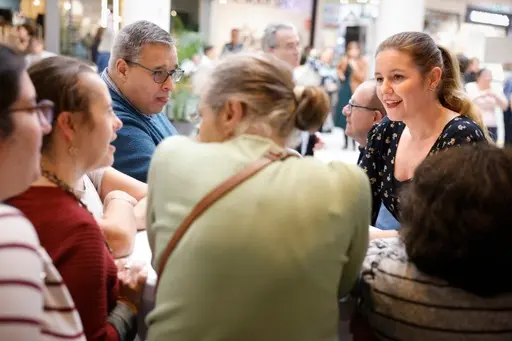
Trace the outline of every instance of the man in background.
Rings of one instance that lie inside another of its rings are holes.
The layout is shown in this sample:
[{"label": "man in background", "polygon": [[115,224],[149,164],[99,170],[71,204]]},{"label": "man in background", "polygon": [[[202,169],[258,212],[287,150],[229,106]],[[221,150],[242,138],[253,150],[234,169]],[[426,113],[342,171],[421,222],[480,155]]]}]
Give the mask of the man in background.
[{"label": "man in background", "polygon": [[240,42],[240,33],[239,29],[235,28],[234,27],[231,31],[231,41],[225,44],[222,51],[221,55],[225,55],[231,53],[237,53],[242,51],[244,47],[243,43]]},{"label": "man in background", "polygon": [[[262,38],[262,48],[263,52],[271,54],[288,64],[294,71],[296,84],[302,86],[319,86],[321,81],[320,77],[314,70],[301,72],[299,77],[297,74],[297,70],[300,65],[301,54],[300,49],[300,41],[297,30],[294,25],[283,23],[273,24],[266,27]],[[315,146],[319,145],[320,141],[316,134],[311,134],[302,131],[300,145],[295,149],[303,155],[313,155]]]},{"label": "man in background", "polygon": [[357,87],[348,104],[343,109],[343,113],[347,119],[347,123],[346,134],[358,142],[360,151],[358,162],[362,159],[364,147],[366,146],[368,133],[375,124],[379,123],[386,114],[385,108],[382,103],[378,98],[376,94],[376,84],[375,80],[369,80],[364,82],[358,87]]}]

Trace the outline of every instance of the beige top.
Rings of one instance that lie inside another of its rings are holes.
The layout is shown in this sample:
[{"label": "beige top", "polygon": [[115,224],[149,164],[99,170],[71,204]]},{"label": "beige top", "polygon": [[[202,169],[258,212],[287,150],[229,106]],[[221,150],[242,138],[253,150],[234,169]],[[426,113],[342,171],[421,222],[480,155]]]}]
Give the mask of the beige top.
[{"label": "beige top", "polygon": [[[179,340],[184,341],[257,340],[336,341],[338,318],[338,298],[346,294],[354,284],[368,245],[368,227],[370,219],[370,192],[368,179],[358,167],[341,163],[325,164],[313,158],[290,158],[272,164],[217,202],[195,221],[170,258],[163,273],[156,297],[156,308],[148,317],[149,341]],[[271,140],[251,135],[244,135],[227,142],[202,144],[180,136],[168,138],[159,145],[152,160],[148,178],[149,188],[147,226],[149,239],[153,254],[153,267],[158,268],[160,257],[172,234],[197,202],[217,185],[276,146]]]}]

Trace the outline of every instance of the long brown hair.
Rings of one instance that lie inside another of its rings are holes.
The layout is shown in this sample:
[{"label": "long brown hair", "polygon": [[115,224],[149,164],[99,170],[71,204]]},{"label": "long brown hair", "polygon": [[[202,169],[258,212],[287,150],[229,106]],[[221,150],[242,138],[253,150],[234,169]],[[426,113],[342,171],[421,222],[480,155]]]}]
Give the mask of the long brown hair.
[{"label": "long brown hair", "polygon": [[451,110],[471,119],[481,128],[488,140],[490,140],[487,129],[483,123],[481,115],[478,109],[467,96],[462,87],[459,65],[457,61],[446,48],[437,45],[429,35],[421,32],[403,32],[391,36],[382,42],[377,49],[377,54],[388,49],[393,49],[408,54],[422,75],[425,76],[435,67],[441,68],[442,72],[442,78],[437,90],[438,98],[441,104],[445,107]]},{"label": "long brown hair", "polygon": [[[89,96],[87,88],[79,85],[81,75],[88,73],[96,74],[94,70],[86,64],[74,58],[62,56],[56,56],[43,59],[39,62],[32,65],[28,70],[29,75],[33,83],[37,93],[38,100],[45,99],[52,101],[55,105],[54,110],[54,124],[56,124],[57,118],[60,113],[66,111],[79,113],[80,112],[88,112],[89,106]],[[54,130],[51,133],[43,137],[43,152],[47,151],[51,143]],[[87,119],[88,115],[83,117]]]}]

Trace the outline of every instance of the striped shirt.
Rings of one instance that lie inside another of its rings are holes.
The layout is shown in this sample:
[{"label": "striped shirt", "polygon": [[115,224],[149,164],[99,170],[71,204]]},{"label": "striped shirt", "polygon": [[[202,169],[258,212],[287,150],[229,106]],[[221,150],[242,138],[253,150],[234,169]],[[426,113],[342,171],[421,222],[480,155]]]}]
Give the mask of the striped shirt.
[{"label": "striped shirt", "polygon": [[57,341],[68,340],[85,341],[82,324],[78,313],[74,306],[72,299],[62,279],[45,250],[41,247],[36,233],[32,225],[19,211],[12,207],[0,203],[0,340],[20,341],[33,340]]},{"label": "striped shirt", "polygon": [[[391,238],[371,241],[363,266],[361,292],[361,310],[368,320],[376,336],[381,340],[400,340],[471,341],[481,340],[492,341],[512,340],[512,293],[491,298],[483,298],[449,285],[445,281],[421,273],[413,264],[408,261],[404,245],[398,238]],[[489,278],[489,281],[508,280],[497,273],[495,278]]]},{"label": "striped shirt", "polygon": [[[361,308],[377,337],[381,340],[406,341],[425,340],[446,341],[474,341],[478,340],[493,341],[512,340],[512,293],[492,298],[483,298],[451,286],[444,281],[421,273],[408,259],[403,243],[398,238],[376,239],[371,242],[363,265],[361,289]],[[496,278],[489,278],[489,281],[507,280],[497,274]]]}]

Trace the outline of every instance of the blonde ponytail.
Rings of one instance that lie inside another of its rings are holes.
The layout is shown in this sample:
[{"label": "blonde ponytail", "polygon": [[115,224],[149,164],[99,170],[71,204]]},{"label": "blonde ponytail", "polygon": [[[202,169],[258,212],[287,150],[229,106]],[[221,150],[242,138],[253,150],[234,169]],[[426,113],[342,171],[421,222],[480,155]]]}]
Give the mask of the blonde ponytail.
[{"label": "blonde ponytail", "polygon": [[483,122],[482,116],[478,107],[474,105],[462,88],[460,72],[458,63],[447,49],[441,46],[437,46],[441,52],[443,64],[443,74],[438,96],[441,104],[445,107],[453,111],[458,113],[462,116],[467,117],[476,123],[482,130],[488,142],[493,142],[492,138],[489,136],[487,128]]}]

